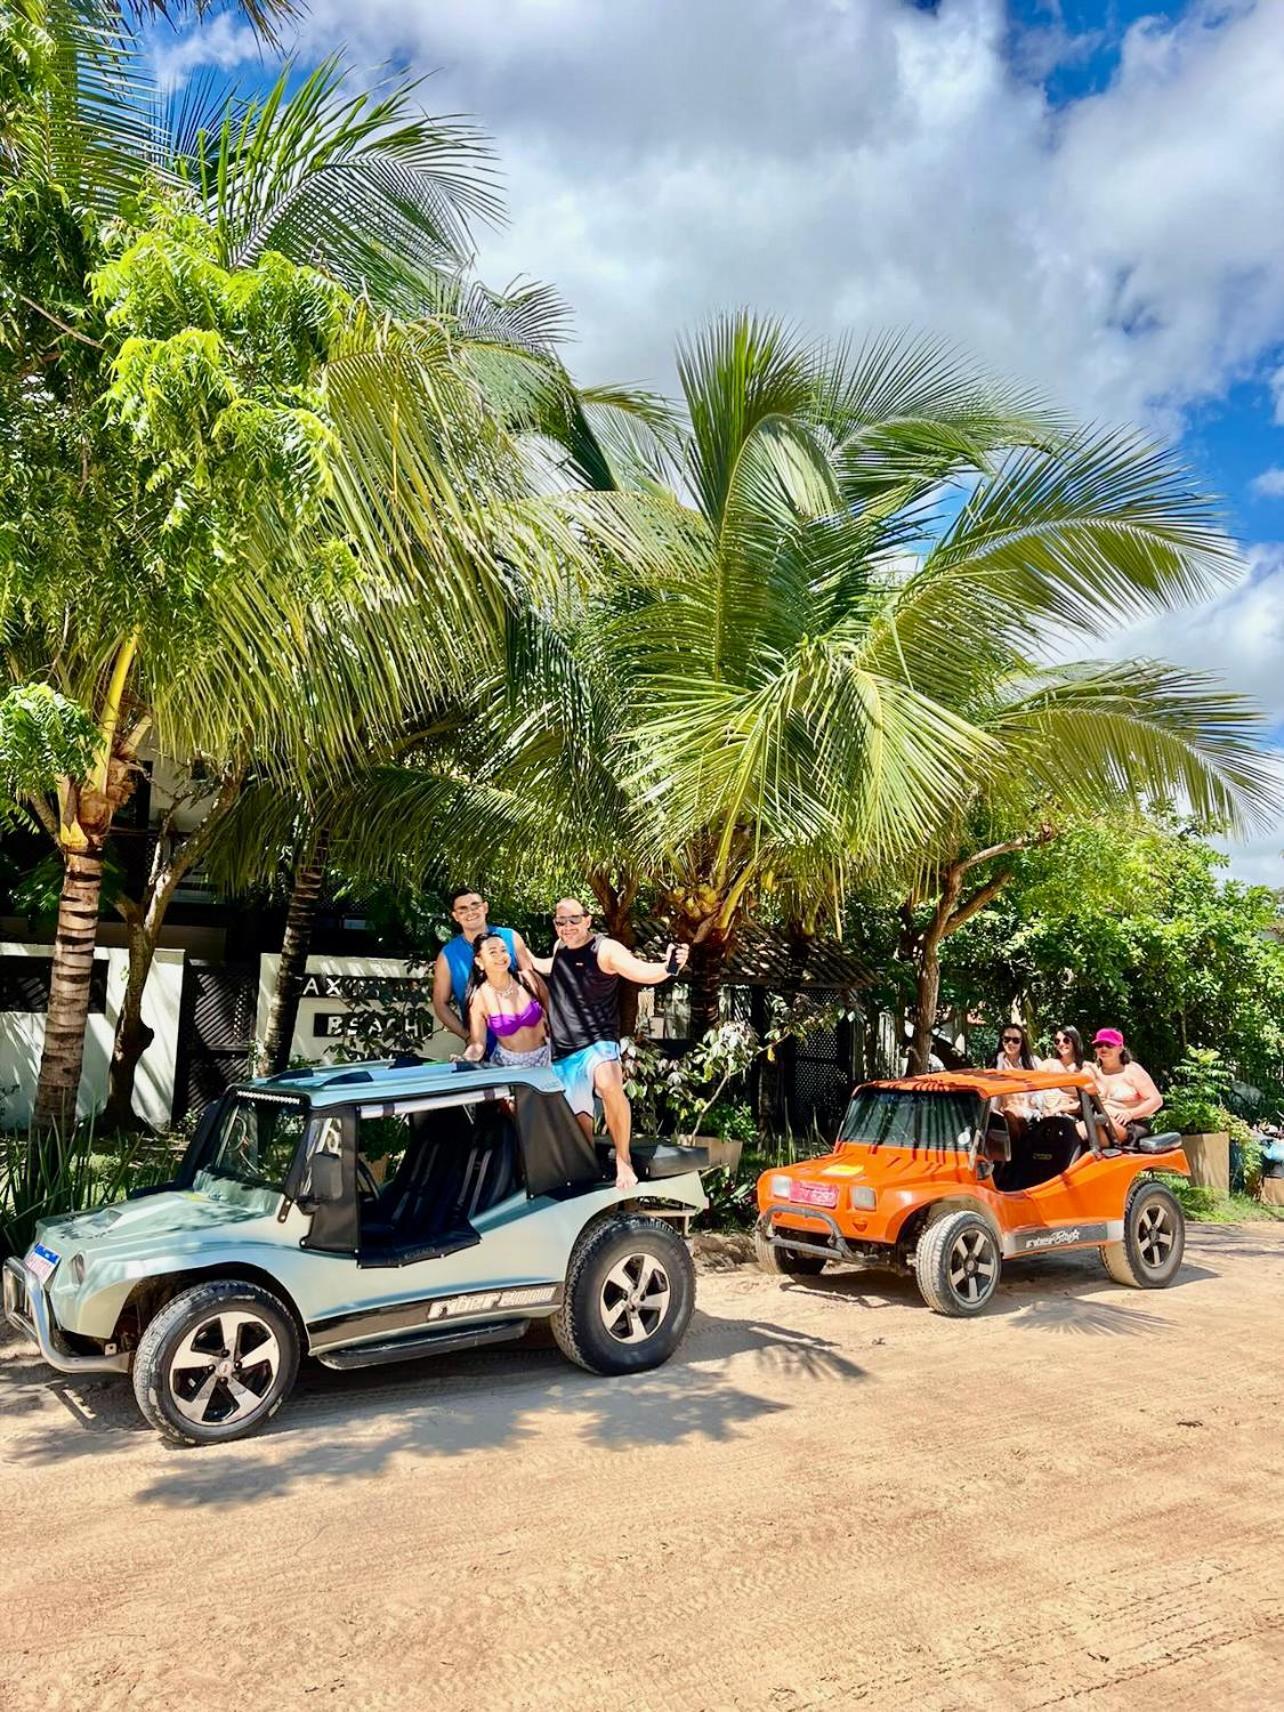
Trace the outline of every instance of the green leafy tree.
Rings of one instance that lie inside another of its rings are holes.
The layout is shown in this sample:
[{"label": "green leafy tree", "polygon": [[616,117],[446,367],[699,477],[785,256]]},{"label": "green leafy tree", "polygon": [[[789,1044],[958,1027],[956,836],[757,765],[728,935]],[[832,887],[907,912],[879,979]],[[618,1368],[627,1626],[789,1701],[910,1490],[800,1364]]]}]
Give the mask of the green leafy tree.
[{"label": "green leafy tree", "polygon": [[947,943],[942,964],[944,1000],[994,1025],[1017,1009],[1044,1038],[1061,1023],[1073,1023],[1086,1034],[1105,1024],[1121,1027],[1135,1055],[1162,1081],[1190,1048],[1215,1049],[1239,1081],[1260,1088],[1277,1102],[1284,1090],[1284,923],[1276,893],[1226,877],[1226,858],[1187,826],[1171,819],[1115,816],[1082,820],[1067,828],[1057,843],[1018,854],[1006,889]]},{"label": "green leafy tree", "polygon": [[912,961],[915,980],[909,1058],[911,1074],[926,1070],[939,1008],[941,956],[945,941],[994,901],[1013,876],[1012,860],[1020,851],[1053,843],[1061,825],[1103,807],[1128,820],[1148,801],[1181,798],[1204,826],[1233,826],[1238,829],[1279,809],[1279,794],[1261,744],[1262,720],[1254,708],[1210,677],[1146,660],[1126,664],[1083,664],[1036,672],[988,688],[963,710],[996,746],[967,796],[915,858],[911,893],[901,905],[901,953]]},{"label": "green leafy tree", "polygon": [[[224,102],[217,125],[167,139],[152,129],[126,174],[118,135],[100,121],[111,101],[66,116],[66,52],[53,83],[35,81],[31,109],[14,124],[0,204],[0,415],[14,451],[0,486],[0,619],[11,669],[76,704],[98,733],[92,767],[59,773],[52,800],[30,789],[20,795],[56,841],[66,867],[37,1114],[40,1123],[65,1122],[75,1104],[106,838],[134,783],[144,742],[184,761],[203,759],[218,782],[211,818],[231,802],[250,753],[316,755],[402,718],[398,695],[450,671],[459,639],[496,618],[506,580],[529,559],[539,532],[479,522],[469,495],[503,489],[501,437],[488,425],[475,374],[460,364],[452,321],[390,322],[343,289],[363,266],[399,301],[418,280],[427,302],[435,266],[456,255],[474,140],[414,113],[406,88],[376,101],[340,98],[341,70],[326,66],[287,100],[286,74],[264,102]],[[130,920],[133,1020],[167,898],[201,850],[201,834],[150,878],[146,905]],[[67,45],[82,93],[100,74],[118,113],[145,127],[129,52],[114,43],[104,72],[97,48]],[[140,1046],[124,1032],[125,1082]],[[307,252],[307,266],[282,253],[291,244]]]}]

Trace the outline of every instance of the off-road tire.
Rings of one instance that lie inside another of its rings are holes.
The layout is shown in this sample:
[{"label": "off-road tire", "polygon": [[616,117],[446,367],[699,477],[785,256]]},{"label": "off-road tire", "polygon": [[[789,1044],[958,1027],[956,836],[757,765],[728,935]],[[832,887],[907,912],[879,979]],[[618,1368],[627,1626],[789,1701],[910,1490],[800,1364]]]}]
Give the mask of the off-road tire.
[{"label": "off-road tire", "polygon": [[[202,1283],[180,1293],[158,1311],[143,1331],[134,1359],[132,1374],[136,1401],[146,1421],[171,1443],[186,1445],[227,1443],[258,1431],[278,1410],[294,1386],[300,1355],[300,1338],[292,1314],[278,1298],[256,1284],[236,1279]],[[184,1341],[222,1313],[246,1314],[270,1330],[280,1358],[262,1394],[262,1404],[224,1422],[203,1423],[186,1417],[176,1401],[173,1363]]]},{"label": "off-road tire", "polygon": [[[992,1228],[983,1216],[965,1209],[945,1214],[928,1225],[919,1237],[914,1262],[917,1284],[925,1302],[933,1311],[951,1317],[971,1317],[983,1312],[995,1295],[1001,1271],[1001,1246]],[[968,1248],[977,1267],[958,1284],[953,1275],[961,1266],[966,1269]],[[976,1296],[969,1296],[969,1278],[975,1281]]]},{"label": "off-road tire", "polygon": [[[687,1244],[670,1224],[639,1216],[620,1216],[593,1225],[580,1236],[570,1257],[561,1304],[550,1322],[554,1337],[565,1358],[598,1376],[650,1370],[669,1360],[687,1330],[695,1298],[695,1269]],[[660,1268],[669,1292],[662,1317],[640,1341],[623,1342],[608,1329],[604,1301],[611,1273],[629,1263],[631,1257],[648,1257]]]},{"label": "off-road tire", "polygon": [[760,1220],[754,1231],[754,1245],[757,1264],[764,1273],[777,1276],[816,1276],[821,1273],[826,1263],[823,1257],[775,1247],[769,1239],[764,1228],[766,1222]]},{"label": "off-road tire", "polygon": [[[1102,1245],[1100,1252],[1102,1261],[1110,1277],[1118,1284],[1141,1289],[1163,1288],[1171,1284],[1182,1264],[1185,1239],[1184,1211],[1170,1189],[1153,1179],[1141,1177],[1134,1181],[1125,1203],[1123,1241]],[[1169,1237],[1165,1244],[1147,1227],[1148,1223]],[[1149,1257],[1158,1252],[1159,1247],[1165,1249],[1161,1260],[1155,1265]]]}]

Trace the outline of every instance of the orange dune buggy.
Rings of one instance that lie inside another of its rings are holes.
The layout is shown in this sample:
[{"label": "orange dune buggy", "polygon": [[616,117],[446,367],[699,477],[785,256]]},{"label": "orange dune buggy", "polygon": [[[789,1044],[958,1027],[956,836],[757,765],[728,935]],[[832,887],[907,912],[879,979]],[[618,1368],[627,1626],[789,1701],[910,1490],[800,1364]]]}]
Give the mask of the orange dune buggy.
[{"label": "orange dune buggy", "polygon": [[1115,1140],[1089,1072],[979,1070],[867,1083],[855,1089],[832,1153],[762,1174],[758,1183],[757,1255],[765,1271],[781,1274],[818,1274],[828,1260],[889,1262],[913,1272],[927,1305],[944,1315],[967,1316],[984,1310],[997,1288],[1003,1259],[1097,1247],[1110,1277],[1122,1284],[1151,1289],[1171,1284],[1181,1264],[1185,1237],[1184,1213],[1171,1190],[1152,1176],[1155,1170],[1190,1175],[1178,1135],[1167,1132],[1121,1145]]}]

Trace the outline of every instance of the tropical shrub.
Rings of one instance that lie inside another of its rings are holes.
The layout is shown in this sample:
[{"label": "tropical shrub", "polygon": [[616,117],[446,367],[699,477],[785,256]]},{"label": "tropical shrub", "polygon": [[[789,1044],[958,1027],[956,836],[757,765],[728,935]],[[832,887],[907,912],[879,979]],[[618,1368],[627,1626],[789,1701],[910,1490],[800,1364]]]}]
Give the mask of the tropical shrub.
[{"label": "tropical shrub", "polygon": [[35,1148],[25,1134],[0,1134],[0,1256],[23,1253],[32,1244],[39,1221],[119,1200],[134,1189],[162,1182],[173,1175],[181,1147],[172,1137],[151,1135],[116,1138],[96,1137],[92,1123],[50,1137],[45,1145]]},{"label": "tropical shrub", "polygon": [[1165,1117],[1168,1124],[1184,1135],[1210,1134],[1226,1130],[1231,1119],[1224,1102],[1232,1079],[1218,1052],[1210,1048],[1190,1048],[1173,1071],[1172,1085],[1165,1097]]}]

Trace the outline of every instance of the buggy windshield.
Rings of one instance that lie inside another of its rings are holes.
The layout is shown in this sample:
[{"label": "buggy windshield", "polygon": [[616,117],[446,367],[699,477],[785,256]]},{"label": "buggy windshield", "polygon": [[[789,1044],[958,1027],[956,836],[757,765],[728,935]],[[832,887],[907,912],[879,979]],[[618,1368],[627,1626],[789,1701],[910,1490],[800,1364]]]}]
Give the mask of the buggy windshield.
[{"label": "buggy windshield", "polygon": [[301,1142],[306,1119],[304,1104],[278,1096],[256,1097],[247,1093],[230,1096],[203,1153],[193,1187],[214,1197],[263,1204],[266,1210],[279,1198]]},{"label": "buggy windshield", "polygon": [[855,1091],[841,1125],[838,1140],[876,1145],[964,1150],[969,1146],[980,1118],[981,1101],[974,1093],[955,1091],[912,1091],[862,1086]]}]

